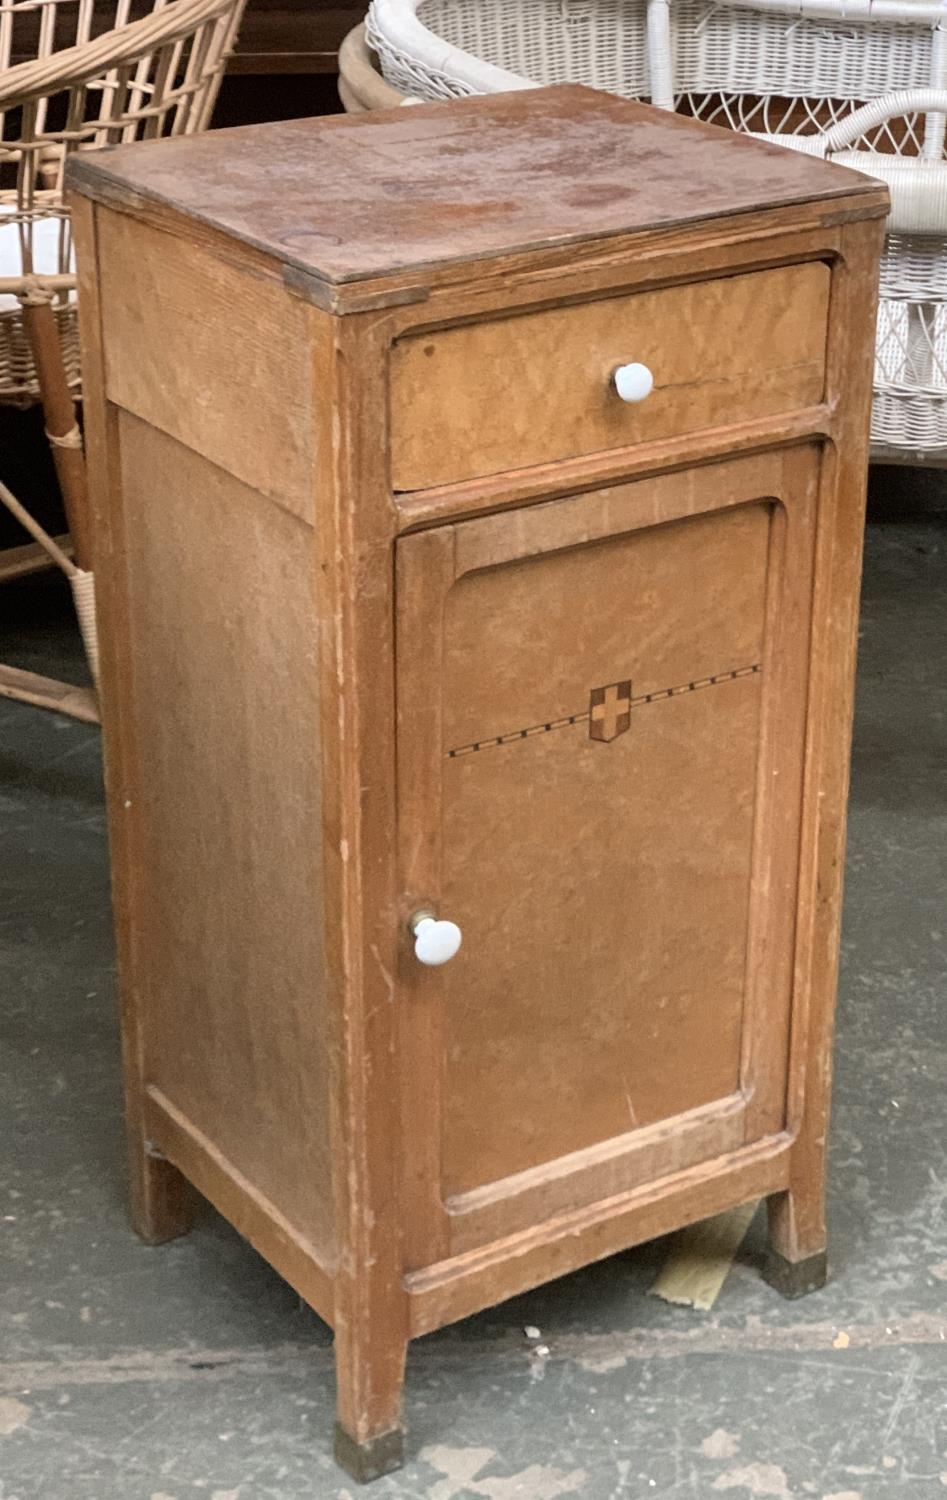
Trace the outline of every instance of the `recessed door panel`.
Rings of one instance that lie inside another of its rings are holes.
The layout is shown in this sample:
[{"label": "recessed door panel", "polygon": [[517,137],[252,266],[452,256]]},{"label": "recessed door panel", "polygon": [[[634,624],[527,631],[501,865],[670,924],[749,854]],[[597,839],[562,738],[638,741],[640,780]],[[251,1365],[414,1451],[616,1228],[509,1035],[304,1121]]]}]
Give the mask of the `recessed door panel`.
[{"label": "recessed door panel", "polygon": [[[608,1182],[621,1181],[620,1153],[634,1148],[677,1120],[707,1120],[711,1143],[714,1107],[739,1131],[754,1040],[747,1027],[784,1028],[766,1042],[784,1050],[788,976],[768,911],[762,935],[753,895],[772,879],[773,851],[760,829],[778,826],[762,795],[777,711],[784,728],[778,763],[801,769],[802,679],[774,649],[788,583],[786,540],[804,574],[807,545],[788,524],[781,462],[745,461],[582,498],[467,523],[404,541],[399,563],[401,710],[399,771],[404,819],[425,818],[423,831],[402,827],[407,890],[462,926],[464,946],[445,968],[409,984],[406,1044],[435,1081],[412,1077],[412,1091],[430,1103],[428,1161],[436,1170],[441,1210],[456,1217],[532,1189],[553,1163],[566,1195],[597,1169],[609,1142],[620,1143]],[[771,957],[764,977],[770,1018],[747,1004],[762,941]],[[793,919],[788,905],[777,917],[785,948]],[[790,775],[779,795],[795,796]]]},{"label": "recessed door panel", "polygon": [[443,683],[447,759],[443,779],[443,908],[464,915],[465,946],[444,974],[444,1191],[450,1196],[725,1096],[738,1088],[754,801],[759,735],[766,569],[771,507],[763,502],[468,574],[446,599]]}]

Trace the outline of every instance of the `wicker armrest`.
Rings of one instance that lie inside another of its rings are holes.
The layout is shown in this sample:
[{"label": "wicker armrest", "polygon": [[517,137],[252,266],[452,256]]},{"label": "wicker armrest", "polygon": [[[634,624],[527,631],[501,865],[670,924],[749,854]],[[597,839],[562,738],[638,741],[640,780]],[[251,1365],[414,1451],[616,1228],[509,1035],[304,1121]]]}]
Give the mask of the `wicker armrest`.
[{"label": "wicker armrest", "polygon": [[366,37],[364,23],[360,23],[344,37],[339,49],[340,95],[346,89],[351,97],[351,110],[380,110],[398,107],[405,103],[409,97],[388,82],[373,64]]},{"label": "wicker armrest", "polygon": [[947,90],[922,89],[897,91],[875,98],[816,135],[768,135],[763,138],[796,150],[811,153],[884,181],[892,198],[888,230],[912,234],[947,235],[947,164],[941,155],[903,155],[873,150],[867,145],[859,145],[867,133],[893,119],[908,115],[922,114],[947,117]]}]

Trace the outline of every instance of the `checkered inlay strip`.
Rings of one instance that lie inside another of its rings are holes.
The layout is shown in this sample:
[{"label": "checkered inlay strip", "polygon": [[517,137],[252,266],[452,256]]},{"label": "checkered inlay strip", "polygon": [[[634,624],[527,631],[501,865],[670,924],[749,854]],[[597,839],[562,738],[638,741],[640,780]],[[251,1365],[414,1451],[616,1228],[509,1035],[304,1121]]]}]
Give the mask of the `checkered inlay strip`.
[{"label": "checkered inlay strip", "polygon": [[[454,748],[447,752],[447,758],[457,758],[487,749],[516,743],[529,738],[589,721],[589,708],[574,714]],[[632,698],[628,707],[634,709],[758,674],[763,670],[760,662],[726,672],[698,679],[691,682],[669,687]]]}]

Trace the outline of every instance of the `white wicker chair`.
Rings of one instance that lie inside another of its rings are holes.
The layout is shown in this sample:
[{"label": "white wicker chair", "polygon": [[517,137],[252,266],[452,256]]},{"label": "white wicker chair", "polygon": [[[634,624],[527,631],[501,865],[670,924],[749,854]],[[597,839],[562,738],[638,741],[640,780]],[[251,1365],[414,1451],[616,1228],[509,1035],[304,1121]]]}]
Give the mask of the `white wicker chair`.
[{"label": "white wicker chair", "polygon": [[567,81],[582,82],[840,160],[886,180],[893,194],[882,272],[872,424],[873,455],[889,462],[947,463],[947,165],[943,159],[947,110],[947,0],[705,0],[372,0],[366,32],[388,82],[408,94],[428,99]]},{"label": "white wicker chair", "polygon": [[[62,188],[65,159],[73,152],[167,134],[191,133],[206,128],[246,0],[78,0],[0,0],[0,402],[20,407],[41,402],[70,528],[72,557],[54,542],[1,483],[0,500],[70,579],[94,679],[98,673],[83,452],[74,406],[81,393],[74,268],[69,219]],[[90,719],[97,717],[94,695],[0,666],[0,694]],[[18,557],[10,572],[24,570]]]}]

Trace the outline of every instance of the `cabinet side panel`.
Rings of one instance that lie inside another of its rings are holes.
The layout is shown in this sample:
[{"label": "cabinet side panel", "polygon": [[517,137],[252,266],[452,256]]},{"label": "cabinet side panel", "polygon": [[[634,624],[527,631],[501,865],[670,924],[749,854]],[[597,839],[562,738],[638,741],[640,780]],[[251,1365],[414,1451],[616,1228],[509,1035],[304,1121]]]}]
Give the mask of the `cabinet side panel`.
[{"label": "cabinet side panel", "polygon": [[326,1031],[323,972],[318,702],[310,527],[164,434],[123,411],[120,415],[122,485],[127,533],[132,704],[139,747],[141,866],[136,873],[145,1078],[326,1261],[333,1256]]},{"label": "cabinet side panel", "polygon": [[100,216],[99,264],[103,289],[103,320],[107,393],[114,402],[176,438],[301,517],[312,521],[311,452],[311,380],[306,306],[285,293],[281,285],[221,259],[204,247],[115,213]]}]

